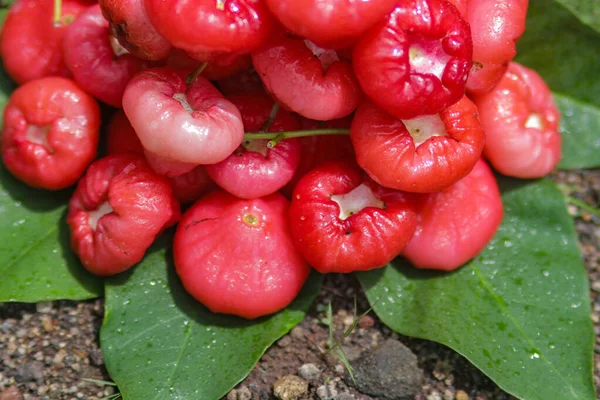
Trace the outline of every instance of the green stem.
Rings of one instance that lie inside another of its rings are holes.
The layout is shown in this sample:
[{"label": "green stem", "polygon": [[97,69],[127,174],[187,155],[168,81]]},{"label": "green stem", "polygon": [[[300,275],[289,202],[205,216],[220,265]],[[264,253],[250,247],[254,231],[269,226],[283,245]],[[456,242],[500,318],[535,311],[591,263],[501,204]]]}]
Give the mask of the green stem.
[{"label": "green stem", "polygon": [[267,121],[264,126],[262,130],[264,132],[268,132],[275,119],[280,108],[279,104],[275,103],[273,106]]},{"label": "green stem", "polygon": [[61,24],[62,14],[61,16],[62,8],[62,0],[54,0],[54,15],[53,22],[55,26],[59,26]]},{"label": "green stem", "polygon": [[566,198],[567,202],[595,216],[600,219],[600,210],[588,204],[587,203],[572,196],[566,196]]},{"label": "green stem", "polygon": [[269,133],[259,132],[249,132],[244,135],[244,140],[272,140],[278,138],[287,139],[314,136],[337,135],[349,135],[349,129],[319,129],[317,130],[309,130],[289,131]]},{"label": "green stem", "polygon": [[195,81],[197,77],[201,75],[201,74],[207,66],[209,62],[203,62],[199,67],[199,68],[189,75],[186,80],[186,85],[190,85]]}]

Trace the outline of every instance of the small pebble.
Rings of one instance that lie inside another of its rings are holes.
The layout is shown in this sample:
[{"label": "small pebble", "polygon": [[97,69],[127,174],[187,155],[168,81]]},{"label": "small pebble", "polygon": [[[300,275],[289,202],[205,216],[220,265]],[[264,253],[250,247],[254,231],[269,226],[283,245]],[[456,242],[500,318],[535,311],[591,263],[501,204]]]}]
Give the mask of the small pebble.
[{"label": "small pebble", "polygon": [[251,400],[252,398],[252,394],[249,389],[245,386],[241,386],[240,388],[231,390],[225,399],[230,400]]},{"label": "small pebble", "polygon": [[281,347],[285,347],[289,346],[292,342],[292,341],[291,337],[286,335],[277,342],[277,345]]},{"label": "small pebble", "polygon": [[301,366],[298,371],[298,375],[299,375],[303,378],[309,381],[313,381],[318,379],[320,377],[321,373],[321,372],[315,364],[309,363]]},{"label": "small pebble", "polygon": [[429,400],[442,400],[442,398],[440,394],[436,391],[435,391],[428,395],[427,395],[426,399]]},{"label": "small pebble", "polygon": [[19,390],[15,387],[11,387],[1,392],[0,393],[0,400],[22,400],[22,397]]},{"label": "small pebble", "polygon": [[358,326],[365,329],[373,327],[375,325],[375,321],[374,318],[368,315],[364,315],[359,321]]},{"label": "small pebble", "polygon": [[292,329],[290,334],[292,338],[299,340],[301,340],[305,339],[306,335],[305,329],[299,326],[297,326]]},{"label": "small pebble", "polygon": [[39,313],[46,314],[51,312],[53,307],[53,302],[49,301],[51,302],[40,302],[36,303],[36,311]]},{"label": "small pebble", "polygon": [[297,376],[293,375],[288,375],[277,379],[273,386],[273,393],[275,397],[281,400],[293,400],[298,398],[308,392],[309,386],[307,381]]},{"label": "small pebble", "polygon": [[469,400],[469,395],[465,392],[461,390],[460,390],[456,392],[455,397],[456,400]]},{"label": "small pebble", "polygon": [[333,400],[337,399],[338,392],[337,391],[336,387],[336,383],[332,381],[328,382],[328,383],[317,388],[316,393],[320,400]]}]

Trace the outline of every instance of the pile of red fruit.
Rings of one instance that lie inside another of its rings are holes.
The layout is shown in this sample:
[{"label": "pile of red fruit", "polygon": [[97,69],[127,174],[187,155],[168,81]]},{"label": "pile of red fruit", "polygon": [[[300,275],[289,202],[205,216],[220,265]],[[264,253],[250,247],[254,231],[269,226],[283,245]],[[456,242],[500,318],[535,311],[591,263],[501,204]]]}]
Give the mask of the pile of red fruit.
[{"label": "pile of red fruit", "polygon": [[[5,69],[20,86],[12,95],[4,113],[1,154],[6,168],[27,185],[56,191],[78,183],[68,208],[72,247],[86,268],[99,276],[121,273],[140,261],[158,234],[177,223],[173,252],[176,269],[187,291],[213,311],[253,318],[275,312],[289,304],[300,290],[312,266],[321,273],[362,271],[382,267],[401,254],[419,268],[454,270],[478,254],[493,237],[502,219],[502,205],[496,180],[481,154],[502,174],[525,178],[541,177],[551,171],[560,159],[559,115],[546,83],[533,71],[511,62],[516,52],[515,44],[524,31],[528,0],[184,0],[63,0],[60,17],[55,14],[52,0],[16,0],[2,30],[0,50]],[[109,156],[96,160],[102,122],[97,99],[117,109],[106,129]],[[181,217],[179,204],[192,204]]]}]

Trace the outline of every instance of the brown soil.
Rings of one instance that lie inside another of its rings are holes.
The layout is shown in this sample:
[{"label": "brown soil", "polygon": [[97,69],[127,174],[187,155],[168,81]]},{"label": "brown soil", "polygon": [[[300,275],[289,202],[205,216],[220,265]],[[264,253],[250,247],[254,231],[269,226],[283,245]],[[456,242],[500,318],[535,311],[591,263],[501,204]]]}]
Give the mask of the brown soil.
[{"label": "brown soil", "polygon": [[[66,301],[35,305],[25,304],[0,304],[0,400],[37,399],[97,399],[112,395],[116,389],[111,386],[101,386],[81,379],[87,378],[110,380],[104,367],[98,341],[98,334],[102,320],[102,300],[75,303]],[[335,331],[341,333],[351,323],[355,296],[358,304],[358,312],[362,312],[369,307],[358,284],[352,277],[335,275],[327,277],[321,294],[302,323],[268,350],[248,377],[229,398],[243,398],[242,394],[250,392],[253,399],[273,399],[272,388],[276,379],[288,374],[296,374],[303,364],[312,363],[319,369],[318,378],[310,383],[309,392],[301,399],[314,399],[318,388],[327,384],[336,391],[340,400],[372,398],[359,393],[342,379],[345,369],[337,358],[323,354],[322,350],[327,345],[328,329],[322,320],[325,316],[326,305],[331,301],[333,306]],[[351,359],[375,347],[388,337],[397,338],[414,351],[426,376],[423,386],[415,398],[419,400],[484,399],[512,399],[463,358],[447,348],[435,343],[403,337],[389,330],[371,313],[343,343],[346,354]],[[590,295],[597,338],[600,336],[600,269],[599,264],[600,234],[599,220],[571,205],[568,210],[575,216],[582,252],[591,282]],[[559,173],[552,178],[574,190],[571,195],[597,208],[600,202],[600,170],[595,171]],[[600,341],[597,339],[595,353],[595,383],[600,392]]]}]

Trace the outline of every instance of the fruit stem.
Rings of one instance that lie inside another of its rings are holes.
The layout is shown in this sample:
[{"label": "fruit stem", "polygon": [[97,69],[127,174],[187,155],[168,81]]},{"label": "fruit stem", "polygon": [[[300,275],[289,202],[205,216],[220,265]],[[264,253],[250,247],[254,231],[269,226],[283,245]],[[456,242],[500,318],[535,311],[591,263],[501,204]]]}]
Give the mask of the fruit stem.
[{"label": "fruit stem", "polygon": [[196,79],[197,77],[201,75],[201,74],[207,66],[208,65],[208,61],[206,61],[201,64],[197,70],[196,70],[187,77],[186,82],[187,85],[191,85]]},{"label": "fruit stem", "polygon": [[316,130],[285,131],[273,133],[255,132],[249,132],[244,135],[244,140],[270,140],[266,147],[272,148],[279,142],[282,140],[296,138],[314,136],[337,135],[349,135],[349,129],[320,129]]},{"label": "fruit stem", "polygon": [[264,133],[268,132],[276,117],[280,107],[278,103],[275,103],[273,106],[269,116],[262,130]]},{"label": "fruit stem", "polygon": [[60,26],[62,17],[61,13],[62,9],[62,0],[54,0],[54,13],[53,22],[54,26]]}]

